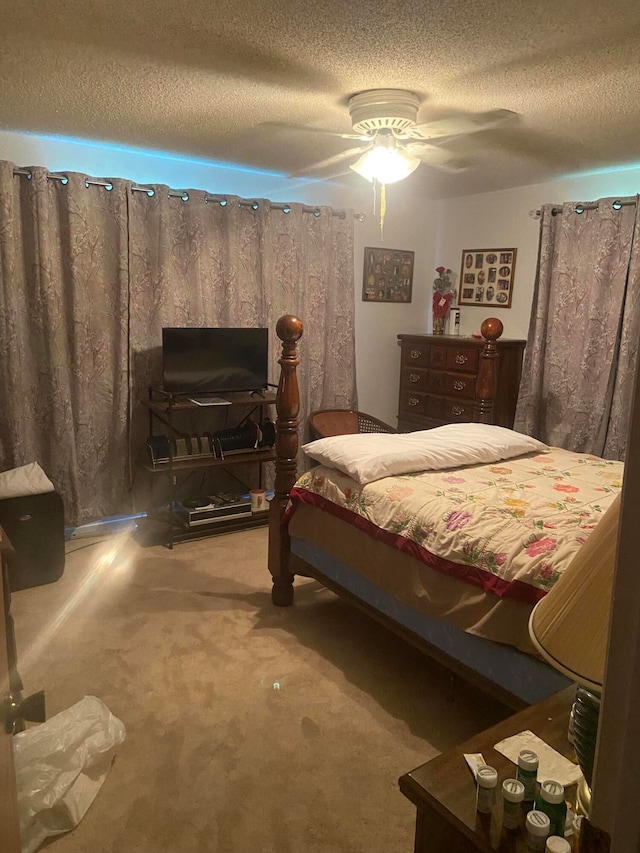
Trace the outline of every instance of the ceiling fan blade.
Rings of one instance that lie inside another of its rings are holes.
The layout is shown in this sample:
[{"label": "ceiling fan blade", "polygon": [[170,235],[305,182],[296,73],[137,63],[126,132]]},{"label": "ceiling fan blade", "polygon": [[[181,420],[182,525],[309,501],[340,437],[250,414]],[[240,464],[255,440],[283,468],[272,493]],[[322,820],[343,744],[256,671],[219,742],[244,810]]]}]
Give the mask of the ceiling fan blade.
[{"label": "ceiling fan blade", "polygon": [[331,167],[355,156],[363,153],[371,148],[371,144],[348,149],[322,161],[320,161],[290,174],[288,177],[293,178],[308,176],[318,172],[321,172]]},{"label": "ceiling fan blade", "polygon": [[465,170],[469,166],[469,161],[443,148],[425,143],[413,142],[404,146],[407,151],[421,160],[426,165],[452,172],[457,172]]},{"label": "ceiling fan blade", "polygon": [[469,168],[471,164],[469,160],[455,160],[445,164],[437,164],[424,161],[426,166],[435,168],[446,173],[457,174],[465,171]]},{"label": "ceiling fan blade", "polygon": [[262,122],[257,126],[261,128],[270,128],[280,130],[289,130],[299,132],[307,132],[316,135],[323,135],[348,139],[359,139],[363,140],[368,139],[368,137],[355,134],[341,133],[325,129],[291,123],[274,121]]},{"label": "ceiling fan blade", "polygon": [[426,139],[432,139],[453,136],[465,135],[491,128],[515,118],[518,114],[508,110],[499,109],[486,112],[457,116],[417,125],[414,129],[408,131],[413,138]]}]

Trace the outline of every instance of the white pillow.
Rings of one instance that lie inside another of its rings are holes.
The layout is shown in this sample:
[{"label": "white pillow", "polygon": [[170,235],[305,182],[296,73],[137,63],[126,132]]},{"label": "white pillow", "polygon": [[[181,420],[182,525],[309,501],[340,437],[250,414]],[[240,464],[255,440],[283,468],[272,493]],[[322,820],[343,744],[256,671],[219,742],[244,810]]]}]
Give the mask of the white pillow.
[{"label": "white pillow", "polygon": [[538,440],[502,427],[472,423],[450,424],[432,429],[403,434],[353,434],[323,438],[302,446],[305,453],[318,462],[346,473],[362,485],[390,476],[428,470],[448,469],[469,465],[489,463],[536,451],[546,451],[549,447]]},{"label": "white pillow", "polygon": [[29,464],[0,473],[0,499],[12,498],[27,495],[32,495],[50,492],[54,491],[54,485],[48,478],[38,463],[34,462]]}]

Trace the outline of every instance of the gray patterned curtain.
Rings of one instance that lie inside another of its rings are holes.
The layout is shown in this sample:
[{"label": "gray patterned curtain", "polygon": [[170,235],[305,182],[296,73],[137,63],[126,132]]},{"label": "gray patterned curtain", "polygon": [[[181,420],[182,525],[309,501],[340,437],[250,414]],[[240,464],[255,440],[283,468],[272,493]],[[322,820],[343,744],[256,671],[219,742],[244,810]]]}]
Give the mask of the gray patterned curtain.
[{"label": "gray patterned curtain", "polygon": [[65,501],[67,519],[72,522],[128,510],[129,458],[128,389],[128,293],[127,182],[114,180],[110,191],[85,184],[85,176],[70,173],[66,183],[48,177],[45,168],[30,168],[31,178],[14,176],[14,164],[0,161],[0,469],[37,461],[51,478]]},{"label": "gray patterned curtain", "polygon": [[612,205],[614,199],[600,199],[595,208],[576,213],[576,203],[565,203],[561,208],[546,204],[542,211],[538,265],[530,325],[515,423],[515,428],[556,446],[615,459],[624,459],[629,415],[640,325],[640,260],[639,223],[636,203],[626,204],[616,210]]},{"label": "gray patterned curtain", "polygon": [[0,470],[38,460],[64,498],[68,524],[132,510],[131,488],[139,461],[144,458],[147,422],[143,405],[148,385],[161,382],[161,330],[163,326],[266,326],[270,329],[272,382],[277,382],[279,349],[274,324],[283,313],[299,314],[305,324],[300,375],[303,420],[311,408],[355,405],[353,250],[353,216],[322,207],[318,216],[293,203],[289,214],[261,202],[255,210],[229,196],[225,204],[206,202],[203,191],[189,191],[188,200],[169,195],[167,186],[149,188],[152,193],[132,191],[130,182],[110,179],[111,190],[85,183],[86,176],[67,172],[65,183],[50,177],[44,168],[30,168],[31,177],[14,175],[14,164],[0,163]]},{"label": "gray patterned curtain", "polygon": [[[274,208],[265,215],[262,239],[264,253],[262,271],[266,326],[273,330],[279,317],[288,313],[297,314],[304,322],[304,334],[299,349],[300,361],[299,374],[301,405],[301,423],[305,425],[308,412],[324,407],[347,408],[356,407],[355,367],[353,221],[352,211],[336,216],[329,207],[319,207],[319,216],[305,211],[302,205],[293,204],[289,215]],[[272,359],[273,381],[277,382],[278,341],[274,334]]]},{"label": "gray patterned curtain", "polygon": [[161,382],[161,330],[163,326],[268,326],[271,352],[271,382],[277,383],[280,346],[274,330],[278,318],[285,313],[297,314],[306,326],[300,352],[301,424],[313,408],[356,406],[353,260],[353,217],[350,211],[341,217],[326,207],[318,208],[319,216],[305,210],[302,204],[292,204],[288,214],[259,200],[257,209],[239,205],[239,198],[228,196],[225,204],[206,202],[204,192],[188,190],[189,201],[167,196],[167,187],[155,186],[152,198],[145,193],[133,193],[130,203],[131,344],[133,363],[133,434],[135,447],[143,447],[147,427],[141,404],[149,385]]}]

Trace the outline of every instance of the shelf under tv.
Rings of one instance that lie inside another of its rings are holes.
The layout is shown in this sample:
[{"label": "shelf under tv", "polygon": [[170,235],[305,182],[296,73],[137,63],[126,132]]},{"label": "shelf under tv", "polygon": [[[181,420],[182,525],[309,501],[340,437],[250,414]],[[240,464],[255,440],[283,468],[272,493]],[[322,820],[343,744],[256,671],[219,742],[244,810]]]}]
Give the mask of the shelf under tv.
[{"label": "shelf under tv", "polygon": [[235,451],[226,453],[225,458],[201,455],[190,457],[174,458],[172,462],[151,464],[147,463],[145,467],[147,471],[155,473],[166,473],[170,471],[186,470],[204,467],[222,467],[236,464],[274,461],[276,457],[274,448],[266,448],[262,449],[251,449],[241,452]]},{"label": "shelf under tv", "polygon": [[[174,411],[183,410],[198,410],[204,408],[190,399],[189,394],[183,393],[178,394],[166,392],[160,389],[152,388],[148,399],[144,401],[145,406],[153,412],[166,413],[170,408]],[[262,392],[241,392],[227,393],[221,392],[215,395],[223,397],[233,406],[256,406],[276,403],[276,393],[271,391]],[[206,396],[194,392],[190,392],[190,396]]]},{"label": "shelf under tv", "polygon": [[[151,487],[149,516],[164,518],[166,526],[162,538],[170,548],[176,542],[216,533],[229,532],[266,523],[268,512],[220,520],[185,531],[171,513],[165,515],[155,501],[153,482],[163,491],[160,504],[174,504],[181,495],[177,492],[196,468],[213,474],[214,481],[222,476],[222,472],[227,469],[225,476],[232,478],[242,486],[242,494],[255,487],[264,488],[263,464],[276,461],[275,447],[251,447],[222,451],[216,446],[216,455],[203,452],[181,453],[176,457],[176,445],[171,442],[166,452],[172,455],[144,464],[144,469],[151,475],[164,475],[168,481],[168,488],[161,485],[163,478],[154,476],[150,478]],[[153,437],[155,424],[162,424],[162,432],[170,437],[177,436],[183,439],[191,433],[192,438],[200,432],[198,423],[206,423],[208,429],[212,430],[211,416],[225,421],[230,408],[234,410],[233,419],[242,424],[251,419],[259,425],[269,420],[269,408],[276,400],[276,391],[219,393],[229,400],[229,405],[204,407],[188,398],[194,394],[167,392],[160,388],[150,386],[148,396],[144,402],[149,418],[149,437]],[[242,465],[242,481],[232,471],[233,467]],[[185,441],[187,450],[192,446],[202,448]]]}]

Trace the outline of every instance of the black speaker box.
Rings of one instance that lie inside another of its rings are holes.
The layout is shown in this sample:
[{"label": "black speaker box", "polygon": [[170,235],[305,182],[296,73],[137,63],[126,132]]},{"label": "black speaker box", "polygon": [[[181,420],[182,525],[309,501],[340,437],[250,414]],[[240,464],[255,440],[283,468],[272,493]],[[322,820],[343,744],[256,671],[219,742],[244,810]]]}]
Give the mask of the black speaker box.
[{"label": "black speaker box", "polygon": [[245,425],[218,431],[212,434],[217,439],[224,453],[228,453],[239,452],[256,447],[261,433],[258,425],[250,421]]},{"label": "black speaker box", "polygon": [[8,564],[9,583],[11,592],[53,582],[60,578],[64,570],[65,558],[64,511],[62,497],[56,491],[43,494],[24,496],[0,500],[0,522],[12,544],[15,553],[9,555]]}]

